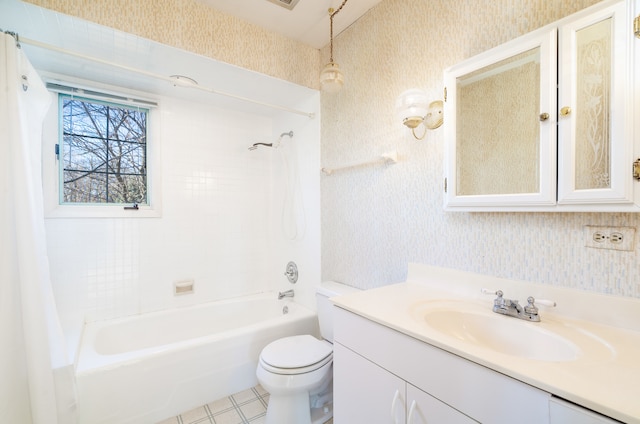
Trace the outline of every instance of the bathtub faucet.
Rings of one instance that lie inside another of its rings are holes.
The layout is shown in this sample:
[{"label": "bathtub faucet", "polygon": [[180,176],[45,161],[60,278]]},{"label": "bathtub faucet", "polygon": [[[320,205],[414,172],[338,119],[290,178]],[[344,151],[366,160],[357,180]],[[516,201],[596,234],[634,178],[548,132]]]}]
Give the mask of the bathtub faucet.
[{"label": "bathtub faucet", "polygon": [[293,289],[283,292],[279,292],[278,295],[278,299],[280,300],[284,298],[285,297],[294,297],[294,291]]}]

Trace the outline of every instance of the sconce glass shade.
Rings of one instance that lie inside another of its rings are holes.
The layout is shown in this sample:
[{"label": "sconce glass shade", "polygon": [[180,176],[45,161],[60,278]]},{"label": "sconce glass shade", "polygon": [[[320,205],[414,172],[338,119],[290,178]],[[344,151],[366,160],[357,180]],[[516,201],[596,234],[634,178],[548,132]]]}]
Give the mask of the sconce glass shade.
[{"label": "sconce glass shade", "polygon": [[329,62],[323,69],[320,74],[320,84],[322,90],[331,93],[336,92],[340,90],[344,84],[344,76],[337,63],[333,62]]},{"label": "sconce glass shade", "polygon": [[414,129],[423,122],[425,116],[427,115],[429,104],[426,92],[419,89],[409,89],[400,94],[396,103],[396,111],[403,124],[409,128]]}]

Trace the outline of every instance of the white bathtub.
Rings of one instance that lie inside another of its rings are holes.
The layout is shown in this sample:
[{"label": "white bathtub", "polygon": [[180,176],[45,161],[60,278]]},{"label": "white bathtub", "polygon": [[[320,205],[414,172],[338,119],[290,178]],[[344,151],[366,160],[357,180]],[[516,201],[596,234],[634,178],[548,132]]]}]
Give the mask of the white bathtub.
[{"label": "white bathtub", "polygon": [[[288,335],[307,334],[318,334],[317,316],[314,312],[288,300],[277,300],[277,293],[269,293],[146,314],[121,319],[88,323],[84,330],[76,369],[78,392],[78,408],[80,424],[94,424],[155,423],[169,417],[251,387],[257,384],[255,372],[260,351],[271,341]],[[289,313],[282,314],[285,304]]]}]

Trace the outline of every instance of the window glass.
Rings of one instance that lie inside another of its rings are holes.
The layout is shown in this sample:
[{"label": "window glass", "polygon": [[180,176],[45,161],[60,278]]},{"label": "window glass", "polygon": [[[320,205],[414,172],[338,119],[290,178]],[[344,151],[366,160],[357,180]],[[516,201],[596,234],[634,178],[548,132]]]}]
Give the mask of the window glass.
[{"label": "window glass", "polygon": [[60,168],[60,203],[67,204],[148,204],[147,193],[147,124],[148,110],[134,107],[60,94],[61,130],[59,158]]}]

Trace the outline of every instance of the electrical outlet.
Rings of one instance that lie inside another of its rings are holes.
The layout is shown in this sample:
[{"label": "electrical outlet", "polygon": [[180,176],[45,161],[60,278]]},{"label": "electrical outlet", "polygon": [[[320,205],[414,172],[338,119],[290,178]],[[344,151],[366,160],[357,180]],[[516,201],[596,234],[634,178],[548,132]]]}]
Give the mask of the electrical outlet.
[{"label": "electrical outlet", "polygon": [[599,226],[584,226],[584,238],[586,247],[625,251],[633,251],[635,246],[635,227],[619,227],[615,226],[611,227]]}]

